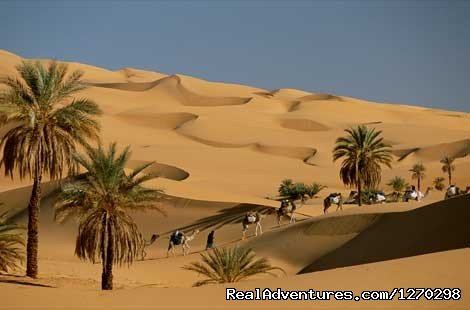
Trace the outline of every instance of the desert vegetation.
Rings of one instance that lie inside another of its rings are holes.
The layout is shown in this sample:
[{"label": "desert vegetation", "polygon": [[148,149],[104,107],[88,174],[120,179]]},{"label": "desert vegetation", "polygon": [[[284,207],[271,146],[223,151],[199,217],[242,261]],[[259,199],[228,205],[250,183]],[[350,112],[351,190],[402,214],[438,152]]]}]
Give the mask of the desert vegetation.
[{"label": "desert vegetation", "polygon": [[266,258],[257,258],[254,252],[250,249],[245,249],[237,246],[233,248],[217,248],[213,251],[206,254],[202,253],[201,256],[202,262],[194,262],[183,267],[184,269],[196,272],[208,278],[197,282],[193,286],[200,286],[209,284],[238,282],[244,279],[260,274],[265,274],[276,275],[273,271],[279,271],[284,273],[283,269],[279,267],[273,267]]}]

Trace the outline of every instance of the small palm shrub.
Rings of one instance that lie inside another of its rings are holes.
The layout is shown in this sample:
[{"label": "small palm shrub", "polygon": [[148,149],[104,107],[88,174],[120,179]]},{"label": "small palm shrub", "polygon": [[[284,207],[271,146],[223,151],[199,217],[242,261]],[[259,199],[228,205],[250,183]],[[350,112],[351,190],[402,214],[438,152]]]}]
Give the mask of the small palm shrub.
[{"label": "small palm shrub", "polygon": [[445,178],[443,177],[436,177],[433,182],[435,190],[443,191],[445,188],[445,183],[444,185]]},{"label": "small palm shrub", "polygon": [[19,268],[19,264],[24,260],[24,241],[20,231],[22,228],[15,224],[9,223],[7,219],[5,212],[4,214],[0,214],[0,271],[4,272],[8,272],[11,270]]},{"label": "small palm shrub", "polygon": [[388,182],[387,185],[393,189],[393,193],[392,195],[394,200],[398,201],[400,198],[402,192],[407,188],[408,184],[403,177],[396,176]]},{"label": "small palm shrub", "polygon": [[294,183],[291,179],[284,179],[281,183],[278,189],[279,195],[283,197],[287,197],[293,200],[300,200],[304,201],[309,198],[312,198],[319,193],[323,189],[327,187],[315,182],[310,185],[306,185],[306,184],[299,182]]},{"label": "small palm shrub", "polygon": [[196,272],[208,278],[197,282],[193,286],[199,286],[208,284],[225,283],[230,283],[237,282],[258,274],[269,274],[275,276],[271,271],[278,270],[285,274],[284,270],[279,267],[273,267],[266,258],[261,258],[255,259],[255,253],[250,249],[235,247],[230,249],[224,248],[217,248],[207,254],[201,253],[202,262],[193,262],[183,267],[184,269]]}]

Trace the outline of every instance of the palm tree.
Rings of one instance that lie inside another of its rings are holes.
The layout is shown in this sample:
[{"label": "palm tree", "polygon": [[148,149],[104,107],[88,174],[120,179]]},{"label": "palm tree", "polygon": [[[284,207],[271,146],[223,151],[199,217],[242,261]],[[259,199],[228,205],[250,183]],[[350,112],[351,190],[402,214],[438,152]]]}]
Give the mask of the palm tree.
[{"label": "palm tree", "polygon": [[408,171],[412,172],[412,179],[416,179],[417,181],[417,188],[420,192],[421,180],[426,177],[424,173],[426,170],[425,166],[421,163],[416,163],[418,164],[413,165],[411,169]]},{"label": "palm tree", "polygon": [[201,254],[201,257],[204,263],[193,262],[183,267],[184,269],[196,272],[207,277],[208,279],[196,282],[193,286],[199,286],[214,283],[230,283],[237,282],[257,274],[268,274],[275,275],[270,271],[279,270],[286,274],[281,267],[272,267],[266,258],[260,258],[255,260],[255,253],[250,249],[245,249],[237,246],[231,249],[223,248],[217,248],[213,251],[207,254]]},{"label": "palm tree", "polygon": [[371,129],[363,125],[357,126],[359,127],[346,129],[347,136],[337,138],[335,147],[333,151],[333,162],[344,157],[340,171],[340,177],[344,184],[348,186],[357,186],[360,207],[362,203],[362,188],[363,184],[367,188],[374,188],[380,183],[381,177],[381,165],[385,165],[391,168],[391,146],[383,141],[381,136],[382,131],[378,131]]},{"label": "palm tree", "polygon": [[4,272],[8,272],[10,270],[19,268],[19,262],[22,262],[24,258],[23,255],[24,242],[20,232],[21,227],[15,224],[10,223],[7,219],[6,213],[2,213],[4,214],[0,214],[0,271]]},{"label": "palm tree", "polygon": [[445,187],[444,182],[445,178],[441,177],[436,177],[433,182],[435,189],[440,191],[444,190]]},{"label": "palm tree", "polygon": [[162,191],[143,187],[142,183],[156,177],[149,174],[143,174],[143,171],[153,163],[145,164],[126,174],[124,169],[130,157],[129,147],[125,148],[121,154],[117,154],[116,143],[112,143],[106,152],[101,145],[97,148],[86,147],[86,156],[75,154],[74,158],[87,172],[68,183],[64,184],[55,207],[55,218],[61,222],[67,219],[69,215],[74,214],[78,216],[79,222],[78,236],[76,242],[75,253],[80,259],[95,262],[98,256],[101,260],[102,266],[102,290],[109,290],[113,289],[113,265],[130,264],[141,255],[144,244],[144,240],[135,223],[128,213],[134,211],[152,209],[162,212],[154,202],[160,198]]},{"label": "palm tree", "polygon": [[37,278],[38,268],[37,264],[38,242],[38,225],[39,205],[41,197],[41,182],[43,175],[52,179],[60,179],[65,171],[69,173],[74,172],[76,166],[71,158],[78,145],[85,145],[87,140],[98,140],[99,125],[93,117],[102,113],[95,103],[87,99],[75,99],[71,97],[86,87],[81,81],[83,73],[77,70],[67,75],[67,65],[51,62],[46,68],[39,62],[34,63],[24,62],[16,67],[20,78],[8,77],[0,79],[0,84],[6,85],[6,90],[0,93],[0,125],[11,127],[0,141],[0,146],[3,150],[3,157],[0,163],[5,169],[5,174],[13,178],[14,172],[18,172],[20,179],[28,177],[33,179],[32,191],[28,207],[27,267],[26,275],[33,278]]},{"label": "palm tree", "polygon": [[404,178],[397,176],[396,176],[388,182],[387,185],[392,188],[394,192],[393,194],[396,196],[397,200],[400,198],[401,192],[403,192],[406,188],[408,185]]},{"label": "palm tree", "polygon": [[448,174],[449,187],[452,183],[452,173],[455,169],[455,165],[453,164],[454,160],[454,158],[446,156],[439,162],[443,164],[442,169],[443,172]]}]

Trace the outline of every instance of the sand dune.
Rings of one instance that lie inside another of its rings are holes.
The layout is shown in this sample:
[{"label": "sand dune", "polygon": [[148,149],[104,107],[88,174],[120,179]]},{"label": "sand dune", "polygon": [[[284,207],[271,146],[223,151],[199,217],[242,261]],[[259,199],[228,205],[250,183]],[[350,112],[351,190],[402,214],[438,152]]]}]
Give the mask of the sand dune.
[{"label": "sand dune", "polygon": [[322,93],[319,93],[315,94],[308,95],[298,98],[298,100],[302,102],[306,101],[323,100],[335,100],[340,101],[342,100],[341,97],[329,94]]},{"label": "sand dune", "polygon": [[305,220],[300,223],[267,233],[260,237],[249,241],[245,246],[253,248],[259,253],[270,257],[281,263],[292,272],[304,273],[382,261],[468,247],[470,243],[468,236],[470,229],[465,220],[468,216],[470,199],[470,195],[460,197],[446,201],[438,202],[417,209],[409,210],[384,206],[380,213],[368,212],[363,213],[335,214],[331,216]]},{"label": "sand dune", "polygon": [[298,159],[308,162],[316,153],[316,149],[312,148],[304,147],[280,146],[267,145],[255,142],[255,143],[238,144],[234,143],[230,143],[218,141],[214,141],[195,136],[193,136],[186,134],[182,134],[185,136],[193,140],[206,145],[221,148],[248,148],[252,150],[271,155],[280,156]]},{"label": "sand dune", "polygon": [[111,88],[117,90],[139,92],[147,91],[151,90],[167,92],[182,104],[190,106],[215,106],[238,105],[242,105],[248,103],[251,98],[227,97],[214,97],[199,95],[189,90],[182,84],[181,79],[178,75],[172,75],[150,82],[114,83],[93,83],[89,85],[97,87]]},{"label": "sand dune", "polygon": [[316,150],[312,148],[302,147],[276,146],[270,146],[257,143],[253,145],[252,144],[251,148],[257,151],[271,155],[282,156],[298,159],[305,161],[307,161],[316,154]]},{"label": "sand dune", "polygon": [[470,211],[468,207],[470,200],[470,194],[444,202],[440,202],[407,212],[382,214],[378,219],[374,218],[373,225],[348,243],[322,257],[303,269],[301,273],[323,270],[346,266],[356,265],[424,254],[468,247],[470,243],[468,236],[470,232],[470,227],[465,223]]},{"label": "sand dune", "polygon": [[285,128],[303,131],[325,131],[330,129],[326,126],[318,122],[314,121],[310,119],[292,118],[285,118],[280,120],[280,122],[281,126]]},{"label": "sand dune", "polygon": [[[160,163],[155,162],[149,167],[144,171],[147,173],[154,174],[160,177],[178,181],[186,180],[189,176],[189,173],[179,168],[172,166]],[[143,161],[133,160],[128,163],[128,168],[134,169],[142,165],[150,163]]]},{"label": "sand dune", "polygon": [[413,154],[415,158],[422,160],[431,161],[438,161],[445,156],[456,158],[461,158],[470,155],[470,139],[464,139],[466,140],[454,141],[456,142],[445,143],[428,146],[399,150],[399,149],[394,151],[395,155],[399,156],[399,160],[403,160],[408,156]]}]

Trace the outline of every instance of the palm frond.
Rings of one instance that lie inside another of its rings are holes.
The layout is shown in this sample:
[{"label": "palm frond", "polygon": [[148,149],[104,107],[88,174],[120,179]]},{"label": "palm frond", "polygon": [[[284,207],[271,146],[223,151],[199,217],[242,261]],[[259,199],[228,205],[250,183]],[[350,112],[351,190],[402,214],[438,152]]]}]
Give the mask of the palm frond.
[{"label": "palm frond", "polygon": [[7,215],[8,214],[4,213],[0,215],[0,271],[5,272],[19,268],[24,259],[24,241],[21,232],[24,228],[15,224],[11,223],[7,220]]}]

